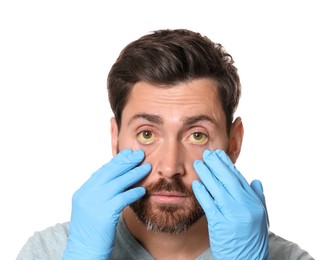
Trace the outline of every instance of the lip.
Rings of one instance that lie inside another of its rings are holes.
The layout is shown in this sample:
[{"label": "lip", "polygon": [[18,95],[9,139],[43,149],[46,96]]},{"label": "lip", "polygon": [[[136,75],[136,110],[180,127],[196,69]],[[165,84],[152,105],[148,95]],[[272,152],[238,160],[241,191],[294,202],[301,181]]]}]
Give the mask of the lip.
[{"label": "lip", "polygon": [[177,193],[155,193],[150,195],[151,199],[155,202],[165,204],[176,204],[184,202],[187,198],[187,196],[183,194]]}]

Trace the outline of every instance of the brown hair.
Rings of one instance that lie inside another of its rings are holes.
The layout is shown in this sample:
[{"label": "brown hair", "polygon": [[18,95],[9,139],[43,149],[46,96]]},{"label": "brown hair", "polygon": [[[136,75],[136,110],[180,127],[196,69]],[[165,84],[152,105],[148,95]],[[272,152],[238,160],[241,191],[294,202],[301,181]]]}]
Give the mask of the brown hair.
[{"label": "brown hair", "polygon": [[119,128],[121,124],[121,115],[132,87],[137,81],[143,81],[157,85],[166,85],[171,87],[176,84],[182,82],[200,78],[208,78],[214,80],[218,87],[222,107],[225,113],[227,127],[228,131],[232,123],[234,113],[238,105],[241,92],[241,86],[239,77],[232,56],[228,54],[220,44],[216,44],[206,37],[198,33],[184,29],[171,30],[167,29],[155,31],[136,40],[126,46],[122,51],[108,74],[107,86],[108,90],[109,101],[117,123]]}]

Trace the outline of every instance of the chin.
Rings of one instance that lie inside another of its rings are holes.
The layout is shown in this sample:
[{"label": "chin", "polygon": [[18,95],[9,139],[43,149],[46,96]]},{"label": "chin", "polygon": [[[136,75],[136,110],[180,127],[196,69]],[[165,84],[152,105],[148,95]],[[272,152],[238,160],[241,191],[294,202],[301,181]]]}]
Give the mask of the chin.
[{"label": "chin", "polygon": [[144,198],[144,199],[139,200],[132,204],[130,206],[140,223],[144,224],[148,231],[159,233],[177,234],[185,232],[203,216],[204,216],[204,212],[196,200],[195,206],[193,202],[191,207],[187,207],[178,205],[170,204],[164,204],[154,205]]}]

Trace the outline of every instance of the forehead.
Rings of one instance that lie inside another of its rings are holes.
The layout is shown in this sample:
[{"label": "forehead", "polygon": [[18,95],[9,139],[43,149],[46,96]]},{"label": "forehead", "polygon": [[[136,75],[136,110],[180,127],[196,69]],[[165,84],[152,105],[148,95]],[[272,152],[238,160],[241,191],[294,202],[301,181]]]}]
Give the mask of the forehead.
[{"label": "forehead", "polygon": [[180,120],[185,117],[189,116],[204,115],[209,116],[218,123],[220,121],[224,121],[225,117],[218,94],[218,89],[216,83],[209,79],[203,78],[181,83],[176,85],[160,86],[141,81],[136,83],[133,87],[130,93],[122,114],[122,121],[128,120],[136,114],[144,113],[153,114],[171,120]]}]

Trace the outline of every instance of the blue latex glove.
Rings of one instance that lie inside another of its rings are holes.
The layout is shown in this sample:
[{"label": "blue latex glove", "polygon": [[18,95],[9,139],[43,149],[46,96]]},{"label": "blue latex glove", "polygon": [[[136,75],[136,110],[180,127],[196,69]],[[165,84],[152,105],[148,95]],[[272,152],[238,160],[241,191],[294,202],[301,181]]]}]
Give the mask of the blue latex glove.
[{"label": "blue latex glove", "polygon": [[210,246],[215,259],[227,259],[258,260],[269,259],[268,244],[268,221],[264,198],[262,190],[262,184],[258,181],[254,181],[251,187],[239,172],[224,151],[220,150],[214,151],[215,152],[206,150],[203,154],[203,161],[198,160],[194,162],[194,167],[201,181],[194,181],[192,186],[196,197],[205,212],[208,223]]},{"label": "blue latex glove", "polygon": [[151,164],[145,163],[137,167],[144,158],[144,152],[139,150],[132,152],[129,148],[118,154],[109,162],[92,175],[90,179],[78,190],[74,194],[72,200],[72,210],[71,219],[69,227],[69,235],[66,248],[63,257],[64,260],[71,259],[109,259],[113,247],[116,230],[116,226],[123,208],[137,200],[145,194],[145,189],[142,187],[127,189],[132,185],[136,183],[147,175],[151,170]]}]

